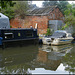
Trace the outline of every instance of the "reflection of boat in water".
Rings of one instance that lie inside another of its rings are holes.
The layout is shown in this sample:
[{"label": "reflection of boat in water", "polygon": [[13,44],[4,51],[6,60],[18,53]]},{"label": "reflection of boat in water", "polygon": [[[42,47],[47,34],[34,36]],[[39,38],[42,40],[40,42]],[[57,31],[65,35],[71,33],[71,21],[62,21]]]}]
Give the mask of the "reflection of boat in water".
[{"label": "reflection of boat in water", "polygon": [[70,51],[73,47],[69,44],[69,45],[57,46],[51,46],[54,52],[55,51],[59,53],[62,53],[63,56]]},{"label": "reflection of boat in water", "polygon": [[67,33],[66,31],[62,30],[58,30],[54,32],[52,36],[47,37],[43,37],[42,41],[43,39],[43,44],[48,44],[55,45],[59,45],[71,43],[71,41],[75,38],[72,37],[71,33]]},{"label": "reflection of boat in water", "polygon": [[71,44],[69,44],[67,45],[55,46],[44,45],[43,44],[41,48],[38,49],[40,49],[47,52],[56,51],[57,52],[61,52],[66,51],[64,52],[68,51],[67,52],[73,48]]},{"label": "reflection of boat in water", "polygon": [[[39,48],[39,53],[38,53],[37,59],[32,62],[32,65],[34,65],[35,68],[38,68],[39,67],[39,68],[45,68],[46,70],[53,70],[53,71],[56,71],[59,65],[59,66],[63,58],[63,56],[65,56],[66,53],[67,53],[67,51],[70,51],[72,49],[72,46],[68,45],[66,50],[66,46],[61,46],[61,48],[60,48],[60,46],[59,46],[58,47],[56,46],[57,50],[54,49],[52,46],[46,46],[46,45],[42,45],[42,47]],[[64,49],[65,51],[62,51],[61,49]],[[57,51],[57,50],[59,50]]]}]

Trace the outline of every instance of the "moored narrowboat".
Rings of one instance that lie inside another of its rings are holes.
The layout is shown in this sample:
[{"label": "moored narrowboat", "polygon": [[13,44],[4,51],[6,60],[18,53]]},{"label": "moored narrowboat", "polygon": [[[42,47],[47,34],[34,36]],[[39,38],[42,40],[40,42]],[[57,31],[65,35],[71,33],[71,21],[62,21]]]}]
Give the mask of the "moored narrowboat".
[{"label": "moored narrowboat", "polygon": [[23,29],[19,28],[15,29],[16,28],[12,28],[10,29],[0,29],[0,44],[1,46],[5,44],[5,43],[9,43],[12,44],[14,42],[20,42],[18,44],[22,42],[20,41],[24,42],[25,40],[25,43],[29,42],[30,44],[32,40],[32,43],[38,43],[38,40],[37,29],[29,28]]}]

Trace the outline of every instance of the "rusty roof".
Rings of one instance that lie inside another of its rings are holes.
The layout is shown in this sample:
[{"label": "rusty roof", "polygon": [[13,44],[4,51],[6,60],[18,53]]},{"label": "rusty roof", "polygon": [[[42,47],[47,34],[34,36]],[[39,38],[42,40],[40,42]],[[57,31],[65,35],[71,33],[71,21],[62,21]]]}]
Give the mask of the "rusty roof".
[{"label": "rusty roof", "polygon": [[50,13],[53,9],[57,7],[58,6],[49,6],[49,7],[37,8],[30,11],[29,11],[28,15],[46,15]]}]

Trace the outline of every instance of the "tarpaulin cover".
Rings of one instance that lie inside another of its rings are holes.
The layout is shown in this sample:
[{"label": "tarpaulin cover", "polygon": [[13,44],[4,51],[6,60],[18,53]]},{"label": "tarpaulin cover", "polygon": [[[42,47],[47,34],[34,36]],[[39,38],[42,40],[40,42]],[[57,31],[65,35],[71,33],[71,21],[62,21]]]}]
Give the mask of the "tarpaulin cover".
[{"label": "tarpaulin cover", "polygon": [[3,28],[10,28],[9,18],[1,13],[0,14],[0,29]]}]

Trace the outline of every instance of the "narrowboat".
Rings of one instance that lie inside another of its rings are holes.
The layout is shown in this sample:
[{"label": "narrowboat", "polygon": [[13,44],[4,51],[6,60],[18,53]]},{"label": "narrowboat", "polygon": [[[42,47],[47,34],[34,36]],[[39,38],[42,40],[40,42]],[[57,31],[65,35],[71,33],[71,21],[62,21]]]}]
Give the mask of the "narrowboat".
[{"label": "narrowboat", "polygon": [[43,37],[42,41],[43,39],[43,44],[47,44],[50,45],[48,44],[53,45],[61,45],[71,43],[71,41],[75,38],[72,37],[71,33],[69,33],[64,30],[58,30],[54,32],[52,36],[44,37]]},{"label": "narrowboat", "polygon": [[[0,29],[0,46],[4,45],[6,43],[12,44],[14,42],[18,42],[19,45],[21,42],[22,42],[27,43],[25,44],[30,43],[38,43],[38,40],[37,29],[29,28],[24,29],[18,28],[13,28],[9,29]],[[24,42],[24,41],[25,41],[26,42]]]}]

